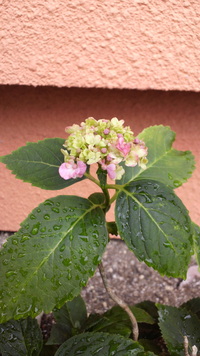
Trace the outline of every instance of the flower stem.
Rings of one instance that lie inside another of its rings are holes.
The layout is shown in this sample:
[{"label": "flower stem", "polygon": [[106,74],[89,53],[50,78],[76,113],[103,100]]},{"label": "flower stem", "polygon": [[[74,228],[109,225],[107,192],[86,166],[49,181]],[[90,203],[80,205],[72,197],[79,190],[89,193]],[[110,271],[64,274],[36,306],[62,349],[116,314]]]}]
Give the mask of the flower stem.
[{"label": "flower stem", "polygon": [[132,326],[132,330],[133,340],[137,341],[139,336],[139,332],[138,325],[136,319],[128,305],[120,298],[114,293],[109,285],[108,281],[105,274],[104,268],[102,263],[100,263],[98,267],[99,269],[100,274],[103,281],[104,286],[107,292],[114,302],[118,304],[128,315],[131,321]]},{"label": "flower stem", "polygon": [[98,180],[94,178],[91,174],[86,172],[84,175],[84,176],[96,184],[100,187],[101,187],[101,186]]}]

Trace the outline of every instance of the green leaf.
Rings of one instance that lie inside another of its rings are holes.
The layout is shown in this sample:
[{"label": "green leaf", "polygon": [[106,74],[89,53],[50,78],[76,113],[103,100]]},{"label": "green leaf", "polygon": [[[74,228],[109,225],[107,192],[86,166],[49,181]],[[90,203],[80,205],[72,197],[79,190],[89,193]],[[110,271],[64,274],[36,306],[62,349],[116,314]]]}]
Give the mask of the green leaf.
[{"label": "green leaf", "polygon": [[73,356],[81,354],[83,356],[110,356],[114,355],[121,356],[129,356],[136,355],[140,356],[155,355],[152,353],[146,353],[143,348],[138,342],[134,342],[119,335],[112,335],[105,333],[84,333],[73,337],[66,341],[56,352],[55,356]]},{"label": "green leaf", "polygon": [[197,262],[200,267],[200,226],[196,225],[198,224],[192,223],[193,229],[193,240],[195,253]]},{"label": "green leaf", "polygon": [[189,348],[189,353],[190,355],[192,350],[191,348],[195,345],[200,350],[200,321],[193,312],[188,312],[188,310],[180,308],[179,309],[174,307],[161,305],[157,305],[159,314],[159,324],[162,334],[167,346],[171,356],[185,356],[184,349],[184,336],[188,336]]},{"label": "green leaf", "polygon": [[124,184],[133,180],[139,180],[143,179],[148,180],[157,180],[167,185],[173,189],[178,187],[184,183],[191,175],[195,167],[194,157],[190,151],[178,151],[171,147],[175,139],[175,133],[168,127],[160,125],[158,126],[152,126],[147,128],[138,135],[139,139],[143,140],[148,148],[148,159],[147,168],[144,170],[138,166],[133,168],[124,166],[125,173],[119,183]]},{"label": "green leaf", "polygon": [[[118,306],[114,306],[108,311],[101,315],[91,315],[87,321],[85,330],[90,331],[97,332],[101,331],[102,332],[107,332],[113,334],[119,334],[125,337],[129,337],[131,333],[132,327],[130,320],[127,314],[122,308]],[[143,323],[154,324],[154,319],[146,312],[142,309],[138,308],[134,306],[129,306],[134,315],[138,323]]]},{"label": "green leaf", "polygon": [[66,302],[61,309],[56,309],[53,311],[53,315],[57,323],[52,326],[51,334],[46,344],[49,345],[59,345],[75,334],[78,334],[85,323],[87,319],[87,314],[86,307],[84,301],[81,296],[77,296],[71,301]]},{"label": "green leaf", "polygon": [[109,233],[113,235],[117,236],[118,234],[117,226],[115,222],[107,222],[107,228]]},{"label": "green leaf", "polygon": [[184,308],[188,310],[194,314],[200,319],[200,298],[197,297],[187,301],[187,302],[181,305],[181,308]]},{"label": "green leaf", "polygon": [[11,170],[13,174],[15,174],[17,179],[18,178],[35,186],[48,190],[59,190],[69,186],[86,178],[85,177],[74,179],[65,180],[60,177],[58,170],[59,166],[64,162],[63,154],[61,152],[62,144],[63,146],[65,140],[60,138],[54,138],[50,139],[47,139],[33,143],[27,143],[27,145],[20,148],[8,155],[0,157],[0,161],[6,164],[7,168]]},{"label": "green leaf", "polygon": [[160,274],[175,277],[185,278],[190,260],[193,250],[192,233],[191,222],[186,209],[181,201],[170,188],[159,182],[153,181],[137,181],[131,183],[123,188],[119,193],[117,198],[115,211],[118,230],[121,237],[125,242],[131,251],[132,250],[139,260],[144,261],[147,265],[152,267],[160,272]]},{"label": "green leaf", "polygon": [[16,355],[23,356],[36,356],[40,355],[40,351],[42,347],[43,343],[42,335],[40,329],[36,320],[29,317],[28,318],[20,321],[12,320],[0,325],[0,351],[3,356],[5,355],[10,356]]},{"label": "green leaf", "polygon": [[88,278],[94,274],[97,265],[99,264],[106,245],[108,241],[108,236],[106,227],[104,214],[100,205],[94,204],[90,201],[86,199],[74,196],[58,196],[39,205],[28,217],[22,224],[20,230],[9,238],[0,253],[1,276],[0,299],[0,307],[1,321],[3,322],[13,318],[18,319],[29,315],[34,316],[38,314],[43,310],[46,313],[50,312],[55,306],[60,307],[67,301],[72,299],[80,293],[82,287],[86,285]]}]

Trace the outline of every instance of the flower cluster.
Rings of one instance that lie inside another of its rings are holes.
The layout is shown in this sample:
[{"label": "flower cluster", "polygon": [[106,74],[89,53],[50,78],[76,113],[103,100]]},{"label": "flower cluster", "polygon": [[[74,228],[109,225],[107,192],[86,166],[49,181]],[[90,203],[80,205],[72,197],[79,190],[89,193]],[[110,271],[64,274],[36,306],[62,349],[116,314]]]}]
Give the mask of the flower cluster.
[{"label": "flower cluster", "polygon": [[113,118],[109,120],[102,119],[97,121],[93,118],[87,118],[80,126],[75,124],[65,130],[69,135],[64,145],[65,149],[61,150],[64,155],[64,163],[60,165],[59,172],[60,176],[65,179],[76,178],[82,177],[85,173],[88,165],[95,163],[98,163],[101,168],[107,171],[108,175],[111,179],[120,179],[124,173],[124,169],[119,163],[124,162],[126,166],[134,167],[134,166],[138,165],[145,169],[147,161],[147,148],[143,142],[135,137],[129,126],[123,127],[124,121]]}]

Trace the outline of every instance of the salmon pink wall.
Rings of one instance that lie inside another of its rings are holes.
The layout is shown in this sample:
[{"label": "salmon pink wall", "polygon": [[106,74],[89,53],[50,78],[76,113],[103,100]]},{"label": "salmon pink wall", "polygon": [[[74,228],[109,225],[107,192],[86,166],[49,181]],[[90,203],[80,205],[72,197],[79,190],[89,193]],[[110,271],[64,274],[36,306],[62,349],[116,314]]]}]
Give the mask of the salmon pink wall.
[{"label": "salmon pink wall", "polygon": [[0,52],[0,62],[1,84],[40,85],[54,85],[60,87],[97,87],[116,88],[178,90],[190,90],[199,91],[200,87],[199,65],[200,51],[200,0],[101,0],[74,0],[70,1],[62,0],[32,0],[26,1],[22,0],[12,1],[5,0],[0,2],[1,31]]},{"label": "salmon pink wall", "polygon": [[[196,158],[197,168],[192,178],[183,186],[176,190],[189,210],[192,218],[196,223],[200,224],[199,192],[200,170],[200,148],[199,144],[200,124],[200,97],[199,93],[123,90],[66,88],[15,86],[0,86],[0,155],[7,154],[23,145],[28,141],[35,141],[49,137],[65,137],[65,127],[73,123],[79,123],[90,115],[98,119],[103,117],[109,119],[115,116],[120,119],[124,119],[126,124],[131,126],[136,135],[147,126],[158,124],[169,125],[177,134],[176,148],[182,150],[192,150]],[[4,165],[0,163],[0,185],[1,189],[0,200],[0,230],[7,230],[14,231],[18,229],[20,223],[34,207],[45,199],[58,194],[78,194],[86,197],[93,191],[94,185],[87,181],[56,192],[43,191],[17,179],[6,169]]]}]

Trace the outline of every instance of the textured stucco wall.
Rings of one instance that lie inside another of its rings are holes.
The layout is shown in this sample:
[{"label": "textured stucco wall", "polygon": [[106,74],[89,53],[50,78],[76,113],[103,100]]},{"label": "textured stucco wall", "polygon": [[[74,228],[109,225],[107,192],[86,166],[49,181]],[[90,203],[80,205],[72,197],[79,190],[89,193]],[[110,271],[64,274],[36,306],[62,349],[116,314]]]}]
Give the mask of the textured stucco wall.
[{"label": "textured stucco wall", "polygon": [[60,86],[123,88],[130,88],[145,89],[149,88],[169,90],[174,89],[200,91],[200,0],[111,0],[107,1],[91,0],[56,1],[52,0],[23,0],[13,1],[5,0],[0,2],[0,80],[1,84],[51,85]]},{"label": "textured stucco wall", "polygon": [[[65,127],[73,123],[79,123],[89,116],[93,116],[98,119],[103,117],[109,119],[116,116],[120,119],[124,119],[127,125],[130,125],[136,135],[147,126],[158,124],[169,125],[177,134],[175,148],[182,150],[191,150],[196,158],[196,170],[192,178],[183,186],[176,190],[189,210],[192,218],[196,223],[200,224],[199,190],[200,172],[200,147],[199,143],[200,125],[200,93],[167,92],[151,91],[142,92],[133,90],[122,90],[49,88],[17,87],[2,86],[0,90],[0,155],[7,154],[23,145],[28,141],[35,141],[49,137],[65,137]],[[93,192],[94,185],[87,180],[82,183],[76,184],[66,189],[55,192],[47,192],[16,179],[4,165],[0,163],[0,230],[9,230],[14,231],[18,229],[20,223],[32,209],[44,200],[57,194],[76,194],[86,197]]]}]

